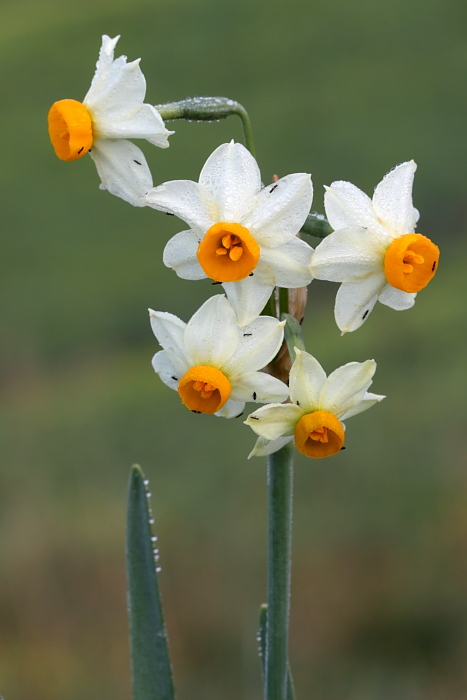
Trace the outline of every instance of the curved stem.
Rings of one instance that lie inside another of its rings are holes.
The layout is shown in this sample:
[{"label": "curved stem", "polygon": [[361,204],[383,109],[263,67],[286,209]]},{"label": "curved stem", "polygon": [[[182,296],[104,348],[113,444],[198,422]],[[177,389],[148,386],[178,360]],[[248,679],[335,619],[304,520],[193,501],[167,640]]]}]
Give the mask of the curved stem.
[{"label": "curved stem", "polygon": [[242,122],[246,147],[255,158],[255,153],[251,123],[246,109],[238,102],[229,98],[223,97],[195,97],[173,102],[154,106],[165,121],[170,121],[178,119],[183,119],[191,121],[215,121],[225,118],[233,114],[239,116]]},{"label": "curved stem", "polygon": [[290,597],[291,557],[292,503],[293,479],[293,445],[289,444],[268,457],[268,580],[265,667],[265,685],[264,694],[265,700],[285,700],[287,691],[288,651],[288,636]]}]

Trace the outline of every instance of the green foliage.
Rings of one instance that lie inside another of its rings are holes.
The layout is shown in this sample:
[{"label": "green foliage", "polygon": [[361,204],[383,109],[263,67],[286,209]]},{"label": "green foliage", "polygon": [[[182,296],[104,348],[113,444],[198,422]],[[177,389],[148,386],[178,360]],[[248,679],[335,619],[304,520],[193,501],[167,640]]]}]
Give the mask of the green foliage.
[{"label": "green foliage", "polygon": [[168,648],[166,627],[164,621],[157,574],[160,569],[155,563],[160,557],[154,553],[159,550],[153,543],[154,538],[151,526],[153,520],[148,501],[150,495],[147,488],[148,484],[140,467],[136,465],[131,469],[128,492],[126,552],[128,588],[128,610],[129,614],[133,696],[134,700],[174,700],[173,680]]}]

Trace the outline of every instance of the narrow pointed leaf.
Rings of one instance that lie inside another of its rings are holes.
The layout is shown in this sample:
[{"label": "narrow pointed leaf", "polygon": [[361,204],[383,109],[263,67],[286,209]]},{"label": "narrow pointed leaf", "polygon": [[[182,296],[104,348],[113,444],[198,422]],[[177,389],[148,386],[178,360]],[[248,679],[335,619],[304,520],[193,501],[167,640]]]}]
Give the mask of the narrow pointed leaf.
[{"label": "narrow pointed leaf", "polygon": [[144,474],[138,465],[131,468],[128,492],[126,551],[128,590],[128,599],[133,696],[134,700],[174,700],[174,691],[167,639],[160,598],[152,537],[150,504]]},{"label": "narrow pointed leaf", "polygon": [[[267,604],[262,604],[260,608],[259,618],[258,639],[259,646],[258,650],[261,661],[261,665],[263,681],[263,688],[265,681],[265,670],[266,648],[266,638],[267,616]],[[293,681],[289,663],[287,665],[287,675],[286,700],[295,700],[295,694]]]}]

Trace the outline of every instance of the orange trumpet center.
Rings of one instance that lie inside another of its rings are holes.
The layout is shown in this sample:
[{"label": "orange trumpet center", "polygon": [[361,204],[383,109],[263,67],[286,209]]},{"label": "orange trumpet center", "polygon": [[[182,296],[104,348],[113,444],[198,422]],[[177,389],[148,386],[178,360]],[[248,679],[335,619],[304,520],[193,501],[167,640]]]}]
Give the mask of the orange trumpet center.
[{"label": "orange trumpet center", "polygon": [[411,293],[420,291],[430,282],[437,270],[440,252],[438,247],[428,238],[420,234],[412,234],[401,235],[393,241],[387,250],[384,261],[384,270],[387,281],[394,287],[402,291]]},{"label": "orange trumpet center", "polygon": [[56,154],[62,160],[71,161],[83,157],[90,149],[93,142],[93,135],[91,115],[83,104],[75,100],[65,99],[54,103],[48,112],[48,122],[49,136]]},{"label": "orange trumpet center", "polygon": [[189,369],[180,380],[178,388],[178,392],[184,405],[192,411],[200,413],[210,414],[217,413],[227,401],[231,392],[231,384],[225,375],[219,370],[215,368],[207,366],[196,366]]},{"label": "orange trumpet center", "polygon": [[309,457],[316,458],[328,457],[336,453],[342,448],[345,436],[343,427],[339,420],[332,414],[327,412],[318,410],[312,413],[304,415],[299,421],[296,426],[294,434],[295,444],[298,451],[303,454]]},{"label": "orange trumpet center", "polygon": [[232,282],[247,278],[256,266],[260,255],[260,249],[255,240],[246,228],[239,224],[222,222],[214,225],[207,231],[197,250],[198,261],[207,276],[216,281],[223,282]]}]

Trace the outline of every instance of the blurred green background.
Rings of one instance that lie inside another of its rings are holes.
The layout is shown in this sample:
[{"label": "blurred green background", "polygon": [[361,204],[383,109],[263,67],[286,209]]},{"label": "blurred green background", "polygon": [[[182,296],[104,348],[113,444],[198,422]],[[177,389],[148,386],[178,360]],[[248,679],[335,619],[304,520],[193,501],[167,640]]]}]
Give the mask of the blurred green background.
[{"label": "blurred green background", "polygon": [[[379,407],[349,421],[346,452],[322,462],[297,459],[290,653],[298,697],[325,700],[464,700],[467,696],[467,477],[465,450],[466,161],[466,4],[460,0],[337,0],[320,4],[306,0],[255,2],[248,0],[80,0],[79,4],[52,0],[2,0],[0,31],[2,103],[1,156],[2,235],[1,316],[0,624],[0,693],[8,700],[128,699],[130,695],[123,544],[127,476],[131,463],[140,462],[151,481],[162,568],[161,581],[179,699],[194,700],[248,700],[262,696],[255,638],[258,607],[265,598],[266,499],[265,460],[245,460],[255,438],[241,423],[190,414],[152,372],[150,361],[158,346],[149,329],[146,307],[173,312],[187,320],[213,289],[208,282],[183,282],[161,264],[163,246],[184,224],[149,209],[136,209],[100,190],[91,158],[65,164],[55,158],[46,133],[46,111],[56,99],[85,97],[103,33],[123,35],[117,48],[131,59],[141,56],[148,85],[147,102],[158,103],[195,95],[226,95],[243,103],[250,112],[263,179],[269,183],[273,173],[312,172],[315,188],[314,208],[322,212],[322,185],[346,178],[369,193],[391,167],[413,157],[418,164],[413,200],[421,212],[419,229],[443,248],[439,274],[410,311],[399,313],[378,305],[362,329],[341,339],[331,313],[336,284],[312,283],[305,327],[308,347],[329,371],[346,362],[374,357],[379,365],[373,390],[389,396]],[[238,119],[212,124],[177,123],[168,151],[143,146],[156,181],[195,178],[209,153],[222,142],[243,137]]]}]

